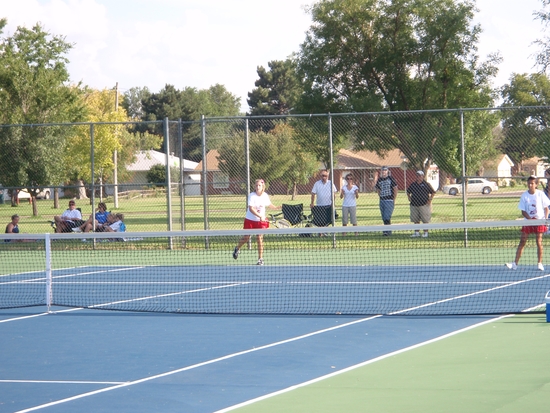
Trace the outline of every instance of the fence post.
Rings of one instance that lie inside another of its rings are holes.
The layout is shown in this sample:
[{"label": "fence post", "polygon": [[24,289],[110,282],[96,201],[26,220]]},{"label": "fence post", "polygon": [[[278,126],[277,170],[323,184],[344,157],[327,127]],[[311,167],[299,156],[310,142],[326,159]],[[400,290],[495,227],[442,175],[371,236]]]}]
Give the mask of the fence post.
[{"label": "fence post", "polygon": [[[201,115],[201,127],[202,149],[202,159],[203,163],[202,170],[202,177],[203,199],[203,205],[204,227],[205,231],[209,229],[208,212],[208,199],[207,164],[207,157],[206,134],[206,128],[205,119],[204,115]],[[205,248],[209,248],[209,242],[208,237],[205,237]]]},{"label": "fence post", "polygon": [[183,145],[183,127],[181,117],[178,121],[178,138],[179,156],[180,176],[179,174],[180,200],[180,228],[183,232],[185,229],[185,189],[184,168]]},{"label": "fence post", "polygon": [[[90,125],[90,134],[91,156],[91,198],[92,214],[94,213],[95,199],[95,172],[94,174],[95,166],[95,162],[94,139],[94,125],[92,122]],[[92,230],[95,231],[96,227],[95,218],[92,221]],[[94,240],[94,246],[95,244],[95,238]]]},{"label": "fence post", "polygon": [[[464,113],[462,109],[459,110],[460,118],[461,144],[462,171],[462,192],[463,214],[463,222],[467,222],[467,196],[466,192],[467,188],[466,181],[466,172],[465,149],[464,126]],[[464,230],[464,246],[467,247],[468,245],[468,233],[466,227]]]},{"label": "fence post", "polygon": [[[328,113],[328,128],[329,146],[330,156],[329,160],[330,164],[330,176],[331,186],[330,190],[331,194],[331,218],[332,226],[335,227],[335,195],[332,186],[336,184],[334,184],[334,167],[333,144],[333,136],[332,121],[332,117],[331,113]],[[337,247],[336,246],[336,235],[334,232],[332,237],[333,241],[333,248]]]},{"label": "fence post", "polygon": [[[251,180],[250,171],[250,150],[249,127],[249,120],[247,117],[245,120],[245,134],[244,138],[245,140],[244,144],[245,150],[246,180],[246,187],[247,189],[245,195],[245,205],[248,210],[248,194],[250,194],[251,190],[250,184]],[[250,237],[247,244],[248,249],[252,249],[252,241]]]},{"label": "fence post", "polygon": [[172,219],[171,196],[171,185],[170,162],[170,154],[169,131],[169,125],[168,118],[165,116],[163,124],[164,139],[166,166],[165,164],[166,172],[166,189],[167,207],[168,231],[172,231]]}]

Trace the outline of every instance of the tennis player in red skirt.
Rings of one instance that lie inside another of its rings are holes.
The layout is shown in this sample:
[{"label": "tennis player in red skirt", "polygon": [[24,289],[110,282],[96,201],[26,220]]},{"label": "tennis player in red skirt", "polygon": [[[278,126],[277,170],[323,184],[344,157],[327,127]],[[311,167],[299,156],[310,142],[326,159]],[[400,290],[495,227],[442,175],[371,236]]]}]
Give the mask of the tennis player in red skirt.
[{"label": "tennis player in red skirt", "polygon": [[[522,211],[522,215],[527,219],[548,219],[550,201],[548,197],[541,191],[537,189],[540,180],[534,176],[530,176],[527,182],[528,186],[528,190],[522,194],[518,207]],[[542,263],[543,251],[542,236],[547,230],[547,225],[540,225],[538,226],[528,226],[522,227],[520,242],[517,248],[515,260],[513,263],[507,263],[506,265],[509,269],[516,270],[524,248],[526,244],[529,234],[535,234],[536,238],[538,263],[538,269],[544,272],[544,267]]]},{"label": "tennis player in red skirt", "polygon": [[[257,179],[255,182],[255,192],[250,193],[248,199],[248,206],[245,217],[243,229],[265,229],[269,228],[269,221],[266,220],[266,208],[276,209],[280,209],[280,208],[272,204],[268,195],[265,191],[265,183],[263,179]],[[257,235],[258,257],[257,265],[264,265],[263,256],[263,235]],[[250,236],[243,236],[233,251],[233,258],[237,259],[239,255],[240,249],[243,245],[249,241]]]}]

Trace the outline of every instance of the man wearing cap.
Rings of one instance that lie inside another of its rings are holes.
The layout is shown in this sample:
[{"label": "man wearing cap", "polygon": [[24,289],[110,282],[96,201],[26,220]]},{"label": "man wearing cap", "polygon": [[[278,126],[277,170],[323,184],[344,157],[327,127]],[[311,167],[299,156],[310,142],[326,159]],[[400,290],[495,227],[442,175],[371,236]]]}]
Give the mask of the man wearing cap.
[{"label": "man wearing cap", "polygon": [[[393,177],[390,175],[387,167],[383,166],[380,171],[375,187],[380,199],[379,202],[379,207],[384,225],[391,225],[391,219],[393,212],[398,191],[397,184]],[[391,235],[391,231],[384,231],[382,235],[387,236]]]},{"label": "man wearing cap", "polygon": [[55,216],[54,220],[56,224],[56,232],[70,232],[72,228],[74,228],[83,224],[82,216],[80,210],[76,209],[76,205],[74,200],[69,200],[69,208],[63,212],[62,216]]},{"label": "man wearing cap", "polygon": [[[429,223],[431,219],[431,203],[434,196],[435,192],[431,185],[424,180],[424,172],[420,170],[416,172],[416,179],[407,189],[407,194],[410,204],[410,220],[416,224],[425,223]],[[417,229],[411,237],[420,237],[420,233]],[[424,230],[422,237],[428,237],[428,230]]]}]

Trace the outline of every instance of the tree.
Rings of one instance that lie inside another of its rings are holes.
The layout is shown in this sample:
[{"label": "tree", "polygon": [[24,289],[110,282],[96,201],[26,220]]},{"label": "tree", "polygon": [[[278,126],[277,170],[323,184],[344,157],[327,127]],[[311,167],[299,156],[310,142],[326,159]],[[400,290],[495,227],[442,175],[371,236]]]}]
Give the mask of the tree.
[{"label": "tree", "polygon": [[138,121],[143,120],[145,115],[142,102],[149,98],[151,93],[147,87],[140,88],[139,86],[131,88],[123,94],[122,105],[130,119]]},{"label": "tree", "polygon": [[258,78],[255,83],[256,88],[249,92],[247,102],[250,108],[250,116],[275,115],[287,115],[291,113],[295,107],[299,99],[303,89],[299,78],[296,71],[296,63],[290,59],[283,61],[270,61],[268,64],[270,70],[266,70],[262,65],[257,68]]},{"label": "tree", "polygon": [[[499,55],[493,55],[485,62],[480,63],[477,54],[477,44],[480,27],[472,24],[475,9],[473,1],[435,0],[322,0],[310,7],[313,22],[298,56],[298,70],[304,82],[305,91],[298,108],[303,113],[311,113],[320,110],[355,112],[388,110],[403,111],[487,106],[492,104],[494,95],[489,83],[497,71],[496,65],[500,60]],[[460,129],[442,131],[436,116],[426,115],[394,118],[384,134],[356,141],[355,146],[381,153],[391,148],[399,148],[416,168],[425,168],[428,162],[444,163],[447,152],[436,152],[440,136],[447,136],[456,149],[460,144]],[[482,133],[490,137],[491,127]]]},{"label": "tree", "polygon": [[[545,36],[544,38],[535,40],[534,43],[535,45],[539,46],[539,52],[535,55],[536,63],[541,69],[542,72],[546,72],[550,67],[550,36]],[[550,11],[546,8],[550,6],[550,0],[541,0],[542,5],[543,9],[539,11],[534,13],[536,19],[540,20],[543,25],[543,29],[545,30],[549,27],[550,23]]]},{"label": "tree", "polygon": [[[180,91],[171,85],[166,85],[160,92],[151,94],[142,100],[142,104],[144,115],[144,120],[154,121],[166,118],[173,120],[178,119],[184,120],[183,129],[184,138],[182,151],[185,158],[196,161],[200,161],[202,156],[202,139],[199,122],[202,115],[215,117],[228,116],[235,116],[239,114],[240,106],[240,99],[228,92],[223,85],[216,84],[205,90],[198,90],[194,88],[188,87]],[[161,127],[152,128],[152,132],[163,136]]]},{"label": "tree", "polygon": [[[31,29],[18,27],[12,36],[0,39],[0,123],[7,125],[17,124],[21,125],[51,123],[73,122],[81,120],[84,113],[80,98],[81,88],[68,86],[69,76],[66,66],[68,62],[65,56],[72,47],[63,37],[51,35],[38,24]],[[58,185],[63,179],[63,166],[60,162],[60,158],[65,151],[68,138],[72,132],[69,128],[59,127],[36,127],[18,126],[0,128],[0,182],[5,186],[26,187],[35,200],[39,186]],[[36,202],[33,202],[33,214],[38,215]],[[7,22],[4,18],[0,23],[0,32]]]},{"label": "tree", "polygon": [[[152,166],[146,174],[147,183],[148,182],[160,187],[164,187],[166,184],[166,167],[161,164],[157,164]],[[171,182],[179,182],[179,168],[174,167],[170,167]]]},{"label": "tree", "polygon": [[[94,145],[93,149],[94,177],[100,177],[102,182],[107,182],[112,178],[114,169],[114,154],[117,150],[118,177],[123,180],[128,173],[124,167],[134,161],[137,150],[148,149],[159,146],[161,141],[159,137],[145,132],[136,132],[129,129],[129,125],[122,123],[130,120],[124,108],[116,108],[115,104],[116,98],[115,91],[106,89],[101,91],[86,88],[84,92],[83,100],[87,110],[86,121],[100,124],[94,125]],[[82,179],[89,182],[92,177],[90,151],[90,129],[88,125],[84,127],[78,126],[78,133],[71,138],[69,147],[65,153],[65,164],[69,167],[68,174],[78,179]]]},{"label": "tree", "polygon": [[501,144],[502,151],[510,156],[515,163],[520,164],[525,160],[537,155],[541,157],[550,157],[550,134],[548,128],[550,117],[547,109],[541,106],[550,106],[550,80],[547,75],[540,73],[532,74],[514,74],[509,83],[502,88],[502,96],[504,100],[504,106],[515,107],[515,110],[503,110],[503,129],[504,137]]},{"label": "tree", "polygon": [[[293,140],[293,129],[288,125],[280,124],[268,132],[250,132],[249,138],[250,158],[250,174],[253,179],[262,177],[268,184],[282,178],[287,174],[287,183],[289,183],[289,170],[295,166],[297,160],[295,155],[297,147]],[[231,177],[245,181],[246,173],[246,166],[244,140],[241,136],[233,136],[219,143],[218,149],[219,170]]]}]

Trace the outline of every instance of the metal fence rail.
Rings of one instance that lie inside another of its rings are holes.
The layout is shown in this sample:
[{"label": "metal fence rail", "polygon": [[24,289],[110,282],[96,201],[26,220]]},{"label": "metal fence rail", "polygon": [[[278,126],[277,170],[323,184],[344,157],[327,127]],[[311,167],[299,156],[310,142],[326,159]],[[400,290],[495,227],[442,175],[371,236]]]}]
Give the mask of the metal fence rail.
[{"label": "metal fence rail", "polygon": [[[84,208],[84,215],[90,215],[97,201],[107,201],[110,209],[125,212],[130,223],[141,231],[241,228],[247,197],[257,177],[264,178],[275,204],[302,203],[307,211],[310,201],[310,192],[322,169],[327,169],[334,184],[340,189],[347,174],[353,173],[361,192],[358,202],[359,225],[380,224],[378,200],[374,187],[381,166],[387,166],[398,185],[399,192],[394,222],[408,222],[408,204],[404,191],[414,179],[416,170],[425,171],[427,181],[438,191],[433,221],[506,220],[515,213],[510,206],[525,188],[525,177],[532,174],[543,178],[547,163],[547,119],[550,107],[523,107],[519,108],[484,108],[424,111],[216,118],[204,118],[196,122],[166,120],[153,122],[55,124],[25,125],[0,125],[0,215],[5,219],[15,212],[29,218],[25,228],[29,233],[50,230],[43,224],[65,208],[65,198],[77,199]],[[156,163],[157,175],[150,170]]]}]

